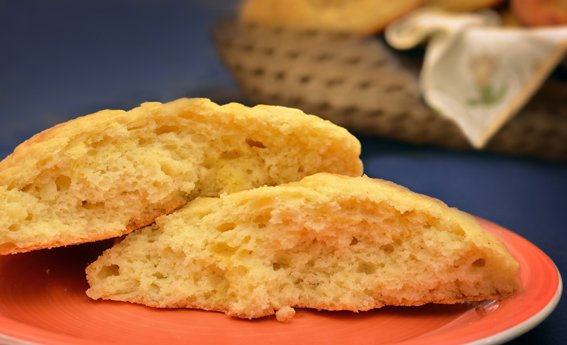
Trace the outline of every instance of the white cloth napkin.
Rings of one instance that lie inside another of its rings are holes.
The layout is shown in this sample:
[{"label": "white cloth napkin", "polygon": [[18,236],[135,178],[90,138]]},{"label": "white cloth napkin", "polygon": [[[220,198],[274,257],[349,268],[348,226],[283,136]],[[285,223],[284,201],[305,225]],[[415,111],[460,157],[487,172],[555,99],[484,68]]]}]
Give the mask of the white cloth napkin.
[{"label": "white cloth napkin", "polygon": [[389,44],[398,49],[409,49],[428,39],[425,58],[420,77],[420,89],[425,100],[432,109],[456,122],[474,147],[481,149],[490,139],[532,96],[565,54],[567,47],[567,27],[545,28],[532,29],[500,27],[498,15],[490,10],[473,14],[457,14],[429,8],[423,8],[391,24],[386,30],[386,38]]}]

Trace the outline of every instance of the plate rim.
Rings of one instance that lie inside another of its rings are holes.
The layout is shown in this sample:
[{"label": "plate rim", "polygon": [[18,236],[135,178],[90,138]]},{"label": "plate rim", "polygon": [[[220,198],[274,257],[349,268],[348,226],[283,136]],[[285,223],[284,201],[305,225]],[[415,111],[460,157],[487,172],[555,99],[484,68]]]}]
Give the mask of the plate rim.
[{"label": "plate rim", "polygon": [[498,344],[502,344],[518,337],[533,329],[544,321],[556,308],[562,296],[563,286],[561,274],[554,262],[546,255],[550,260],[554,267],[558,278],[558,282],[554,295],[547,304],[534,315],[514,326],[503,331],[487,337],[464,344],[466,345],[475,345]]}]

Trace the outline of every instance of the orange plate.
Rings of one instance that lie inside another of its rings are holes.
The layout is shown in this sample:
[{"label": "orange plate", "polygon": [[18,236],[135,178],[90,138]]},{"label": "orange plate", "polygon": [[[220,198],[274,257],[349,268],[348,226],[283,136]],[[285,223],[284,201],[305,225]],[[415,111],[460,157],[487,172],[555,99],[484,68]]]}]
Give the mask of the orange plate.
[{"label": "orange plate", "polygon": [[87,285],[83,271],[86,263],[94,259],[101,249],[86,245],[31,253],[0,257],[0,342],[56,344],[98,344],[102,343],[167,344],[191,343],[200,344],[268,344],[311,343],[343,344],[376,343],[431,344],[476,342],[475,344],[504,342],[519,335],[540,323],[555,307],[561,294],[561,278],[553,262],[538,248],[520,236],[486,221],[479,220],[484,227],[502,239],[521,264],[522,291],[514,297],[500,302],[485,303],[480,306],[464,305],[429,305],[421,307],[389,307],[357,314],[349,312],[321,312],[301,309],[290,324],[279,323],[272,317],[253,321],[233,319],[220,313],[195,310],[160,310],[127,303],[91,301],[84,293]]}]

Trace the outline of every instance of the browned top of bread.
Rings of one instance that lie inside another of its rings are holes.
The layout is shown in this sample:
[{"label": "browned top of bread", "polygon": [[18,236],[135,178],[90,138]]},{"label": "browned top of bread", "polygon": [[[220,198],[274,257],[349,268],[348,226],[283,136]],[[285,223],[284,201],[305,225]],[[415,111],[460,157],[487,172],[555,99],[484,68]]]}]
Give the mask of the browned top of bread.
[{"label": "browned top of bread", "polygon": [[254,23],[270,27],[280,26],[298,29],[315,29],[348,32],[363,35],[372,34],[381,30],[393,20],[409,12],[420,4],[422,0],[400,0],[396,1],[376,0],[246,0],[242,6],[241,17],[242,21],[248,23]]}]

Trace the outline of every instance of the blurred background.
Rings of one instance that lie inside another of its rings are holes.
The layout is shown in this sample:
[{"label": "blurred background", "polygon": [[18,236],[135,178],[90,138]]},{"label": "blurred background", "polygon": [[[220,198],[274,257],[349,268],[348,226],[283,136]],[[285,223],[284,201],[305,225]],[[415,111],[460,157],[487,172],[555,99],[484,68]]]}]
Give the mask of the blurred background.
[{"label": "blurred background", "polygon": [[[128,109],[147,101],[169,101],[181,97],[207,97],[221,103],[236,101],[252,105],[259,102],[295,106],[330,119],[349,128],[362,142],[366,175],[391,180],[412,189],[441,199],[450,205],[499,224],[527,238],[550,256],[563,273],[567,272],[567,178],[565,122],[567,118],[567,92],[564,63],[553,70],[548,91],[537,93],[518,116],[519,122],[509,123],[483,151],[473,151],[456,126],[437,116],[420,99],[417,81],[424,47],[400,53],[387,46],[378,29],[363,36],[310,34],[299,37],[285,33],[281,43],[272,38],[286,28],[260,32],[256,25],[240,28],[233,21],[239,5],[236,1],[126,0],[81,1],[61,0],[0,0],[0,157],[5,157],[21,142],[36,133],[60,122],[105,108]],[[558,344],[564,342],[567,307],[561,301],[556,311],[538,327],[511,343],[516,344]],[[365,85],[341,89],[341,75],[335,76],[336,72],[347,73],[350,67],[356,75],[371,75],[380,72]],[[348,68],[324,67],[326,52],[333,58],[337,54],[356,53]],[[515,18],[508,3],[492,1],[509,25],[535,24]],[[300,63],[309,47],[317,47],[321,59],[312,68]],[[381,54],[374,64],[356,67],[371,54]],[[256,42],[272,42],[272,50],[264,49],[259,58]],[[299,81],[297,85],[287,85],[290,74]],[[289,47],[285,52],[278,52],[279,47]],[[560,16],[549,19],[554,22],[562,20]],[[361,89],[365,92],[358,102]],[[269,70],[277,65],[280,70]]]}]

